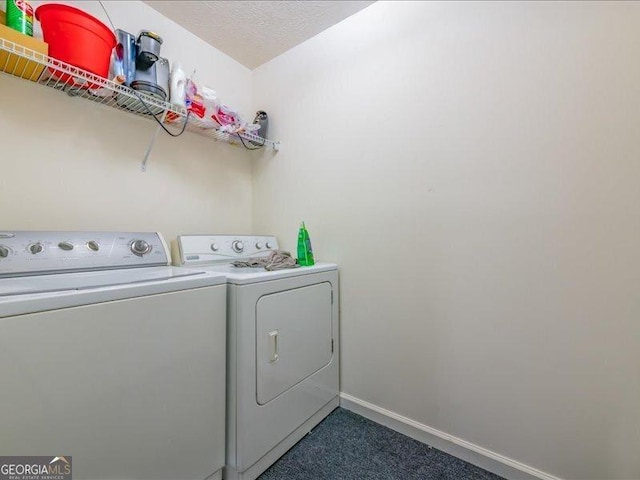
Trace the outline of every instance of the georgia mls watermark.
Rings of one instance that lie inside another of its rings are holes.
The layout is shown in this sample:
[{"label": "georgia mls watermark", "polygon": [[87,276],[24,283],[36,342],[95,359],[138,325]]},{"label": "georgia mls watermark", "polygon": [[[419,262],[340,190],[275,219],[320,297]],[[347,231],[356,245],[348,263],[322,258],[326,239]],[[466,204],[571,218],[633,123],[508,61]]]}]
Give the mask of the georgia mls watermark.
[{"label": "georgia mls watermark", "polygon": [[0,456],[0,480],[72,480],[72,456]]}]

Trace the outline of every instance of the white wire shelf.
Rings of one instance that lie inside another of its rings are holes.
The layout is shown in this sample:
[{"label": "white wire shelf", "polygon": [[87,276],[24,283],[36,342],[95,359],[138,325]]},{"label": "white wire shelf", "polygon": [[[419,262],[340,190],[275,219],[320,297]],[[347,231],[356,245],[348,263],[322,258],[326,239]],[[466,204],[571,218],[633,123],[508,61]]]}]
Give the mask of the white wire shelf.
[{"label": "white wire shelf", "polygon": [[[74,97],[78,97],[146,118],[152,121],[154,116],[164,124],[171,131],[175,133],[180,131],[187,120],[186,130],[235,145],[244,144],[250,148],[269,147],[277,151],[279,147],[279,142],[269,140],[247,132],[233,133],[221,132],[218,127],[203,120],[192,114],[187,117],[187,110],[183,107],[156,99],[142,92],[135,92],[129,88],[25,47],[0,37],[0,71],[64,92]],[[139,100],[138,95],[143,98],[147,107]]]}]

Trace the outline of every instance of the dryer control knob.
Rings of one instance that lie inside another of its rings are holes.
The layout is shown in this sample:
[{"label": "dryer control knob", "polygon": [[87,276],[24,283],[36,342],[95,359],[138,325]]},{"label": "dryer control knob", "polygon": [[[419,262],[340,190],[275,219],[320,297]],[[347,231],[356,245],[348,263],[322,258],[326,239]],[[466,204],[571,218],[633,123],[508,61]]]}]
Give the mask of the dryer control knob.
[{"label": "dryer control knob", "polygon": [[62,241],[64,242],[60,242],[58,245],[59,248],[65,251],[70,251],[74,249],[74,244],[70,242],[66,241]]},{"label": "dryer control knob", "polygon": [[151,245],[144,240],[135,240],[130,244],[130,248],[133,253],[138,256],[143,256],[151,251]]},{"label": "dryer control knob", "polygon": [[28,246],[28,251],[32,254],[37,254],[41,253],[44,249],[44,246],[39,242],[38,242]]},{"label": "dryer control knob", "polygon": [[269,242],[266,243],[266,248],[269,249],[273,248],[272,247],[272,244]]},{"label": "dryer control knob", "polygon": [[257,242],[255,245],[257,249],[261,249],[263,248],[263,244],[261,242]]},{"label": "dryer control knob", "polygon": [[2,245],[0,245],[0,258],[4,258],[8,257],[9,253],[9,249],[6,247]]},{"label": "dryer control knob", "polygon": [[210,247],[213,252],[214,250],[214,252],[219,250],[219,246],[215,243],[212,243]]},{"label": "dryer control knob", "polygon": [[99,251],[100,247],[99,243],[97,241],[91,240],[93,241],[88,241],[86,244],[87,248],[93,251]]},{"label": "dryer control knob", "polygon": [[235,252],[239,253],[243,251],[244,249],[244,245],[242,241],[237,240],[232,242],[232,248]]}]

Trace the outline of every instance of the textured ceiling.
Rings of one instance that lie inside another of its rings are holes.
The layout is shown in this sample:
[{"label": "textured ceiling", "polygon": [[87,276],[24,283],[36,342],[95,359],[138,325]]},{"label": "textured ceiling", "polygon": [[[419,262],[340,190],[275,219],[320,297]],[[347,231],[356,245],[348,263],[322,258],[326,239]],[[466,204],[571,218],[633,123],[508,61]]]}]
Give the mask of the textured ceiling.
[{"label": "textured ceiling", "polygon": [[282,1],[163,1],[149,0],[145,3],[207,42],[249,68],[253,69],[348,17],[374,2],[370,1],[308,1],[304,0]]}]

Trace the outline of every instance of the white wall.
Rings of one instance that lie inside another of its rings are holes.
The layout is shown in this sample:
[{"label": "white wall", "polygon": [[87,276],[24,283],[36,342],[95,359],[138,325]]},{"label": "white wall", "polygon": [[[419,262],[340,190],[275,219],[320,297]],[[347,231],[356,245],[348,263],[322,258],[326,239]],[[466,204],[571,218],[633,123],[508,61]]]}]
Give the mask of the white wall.
[{"label": "white wall", "polygon": [[[140,172],[140,162],[156,127],[154,123],[78,99],[4,75],[0,75],[0,202],[2,208],[1,229],[160,230],[170,239],[181,233],[230,232],[247,233],[251,231],[252,194],[250,156],[240,148],[189,133],[175,140],[161,132],[150,159],[147,173]],[[180,59],[187,73],[197,68],[196,79],[214,88],[225,102],[237,108],[249,118],[251,103],[251,71],[140,2],[104,2],[115,25],[136,34],[142,29],[152,29],[165,38],[161,53],[171,60]],[[66,2],[74,4],[107,23],[107,19],[98,2]]]},{"label": "white wall", "polygon": [[271,114],[271,136],[283,142],[283,151],[254,164],[254,231],[276,233],[286,248],[294,249],[298,222],[306,220],[318,260],[337,261],[341,267],[342,391],[558,477],[577,479],[640,479],[640,252],[640,29],[640,3],[548,2],[379,2],[254,71],[254,103]]}]

